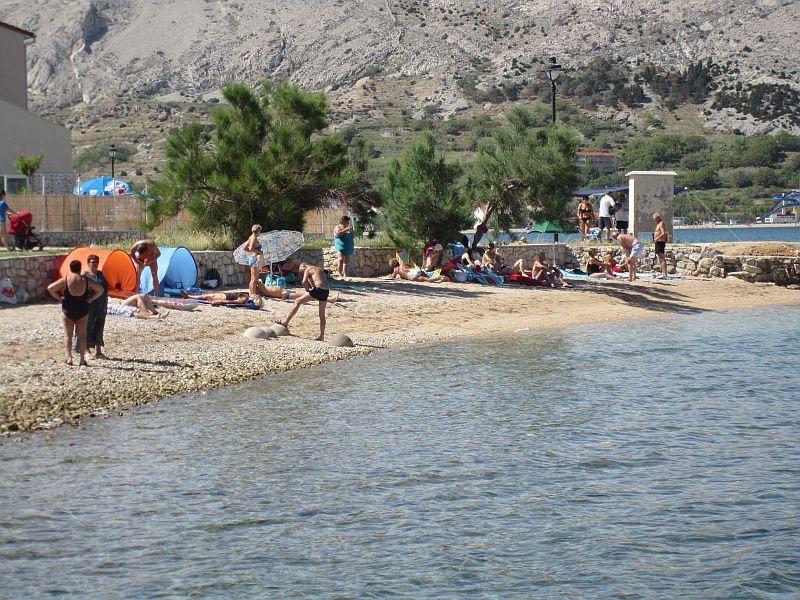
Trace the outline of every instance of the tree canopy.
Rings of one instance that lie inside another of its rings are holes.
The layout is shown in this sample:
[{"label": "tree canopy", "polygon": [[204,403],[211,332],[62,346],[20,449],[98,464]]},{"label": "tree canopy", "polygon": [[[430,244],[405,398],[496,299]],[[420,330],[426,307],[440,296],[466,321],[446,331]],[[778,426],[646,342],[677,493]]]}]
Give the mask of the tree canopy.
[{"label": "tree canopy", "polygon": [[513,108],[508,115],[509,125],[498,129],[491,140],[484,140],[479,147],[476,159],[468,175],[466,186],[476,204],[485,205],[484,219],[477,229],[472,245],[477,245],[490,224],[496,228],[505,230],[532,221],[545,221],[563,222],[568,215],[570,194],[579,184],[579,172],[575,157],[579,142],[578,136],[572,129],[559,126],[537,127],[535,116],[524,108]]},{"label": "tree canopy", "polygon": [[352,157],[346,142],[341,137],[322,133],[328,126],[328,106],[324,94],[306,92],[288,83],[273,85],[266,81],[258,93],[243,84],[232,83],[222,91],[227,104],[213,113],[211,131],[194,122],[169,136],[165,148],[167,161],[164,178],[153,183],[152,188],[156,200],[152,206],[154,214],[173,214],[185,206],[191,213],[197,225],[204,230],[228,230],[237,233],[248,231],[253,223],[259,223],[266,229],[302,229],[305,212],[321,206],[326,198],[335,197],[362,210],[378,199],[371,191],[366,175],[366,156],[356,148]]},{"label": "tree canopy", "polygon": [[470,226],[473,221],[472,211],[458,183],[463,169],[457,162],[448,162],[437,150],[435,139],[430,133],[425,133],[420,140],[411,145],[400,160],[395,160],[386,171],[382,188],[383,204],[382,216],[388,234],[395,243],[402,247],[409,248],[434,239],[444,242],[458,238],[460,230]]},{"label": "tree canopy", "polygon": [[19,173],[27,177],[32,186],[32,177],[41,167],[44,157],[43,153],[32,156],[20,155],[17,160],[16,167]]}]

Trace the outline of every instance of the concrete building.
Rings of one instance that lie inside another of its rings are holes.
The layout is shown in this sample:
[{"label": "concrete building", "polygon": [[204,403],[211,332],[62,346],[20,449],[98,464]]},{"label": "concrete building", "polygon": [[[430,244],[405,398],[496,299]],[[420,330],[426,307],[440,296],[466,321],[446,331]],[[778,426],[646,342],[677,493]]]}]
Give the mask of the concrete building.
[{"label": "concrete building", "polygon": [[576,153],[577,166],[582,169],[587,163],[591,163],[594,168],[600,173],[607,174],[612,174],[620,171],[620,159],[616,154],[608,152],[601,152],[581,151]]},{"label": "concrete building", "polygon": [[[26,45],[36,37],[33,33],[0,21],[0,86],[0,185],[10,193],[17,193],[27,186],[38,193],[44,184],[46,193],[61,194],[70,193],[74,179],[70,131],[65,128],[28,112],[27,83]],[[44,154],[43,165],[31,183],[16,170],[16,163],[20,155],[30,156]]]}]

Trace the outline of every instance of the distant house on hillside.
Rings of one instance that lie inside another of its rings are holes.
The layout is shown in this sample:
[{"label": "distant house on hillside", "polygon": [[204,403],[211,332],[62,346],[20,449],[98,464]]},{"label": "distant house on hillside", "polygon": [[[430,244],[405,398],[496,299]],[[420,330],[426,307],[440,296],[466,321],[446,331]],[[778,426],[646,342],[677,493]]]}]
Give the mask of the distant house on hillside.
[{"label": "distant house on hillside", "polygon": [[601,152],[581,151],[576,153],[578,167],[583,168],[587,163],[591,163],[598,172],[606,174],[610,174],[618,172],[621,167],[620,159],[616,154],[608,152]]},{"label": "distant house on hillside", "polygon": [[[0,21],[0,121],[0,185],[10,193],[17,193],[26,187],[32,187],[33,191],[40,193],[44,182],[46,192],[60,194],[70,192],[74,181],[70,132],[65,128],[28,112],[26,44],[36,37],[33,33]],[[40,171],[30,184],[16,169],[17,160],[21,154],[29,156],[43,154],[44,158]]]}]

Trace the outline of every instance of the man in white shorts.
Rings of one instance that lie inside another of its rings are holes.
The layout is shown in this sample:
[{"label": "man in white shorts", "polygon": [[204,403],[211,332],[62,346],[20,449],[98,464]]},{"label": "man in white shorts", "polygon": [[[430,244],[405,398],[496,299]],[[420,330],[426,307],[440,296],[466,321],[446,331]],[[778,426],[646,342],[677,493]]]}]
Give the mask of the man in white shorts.
[{"label": "man in white shorts", "polygon": [[628,267],[629,277],[630,282],[636,281],[636,273],[637,259],[644,254],[644,246],[642,242],[632,234],[615,232],[613,236],[624,250],[626,256],[625,263]]},{"label": "man in white shorts", "polygon": [[606,232],[606,240],[611,241],[612,215],[616,208],[616,204],[612,196],[607,193],[601,197],[599,205],[599,230],[598,239],[602,240],[604,229]]}]

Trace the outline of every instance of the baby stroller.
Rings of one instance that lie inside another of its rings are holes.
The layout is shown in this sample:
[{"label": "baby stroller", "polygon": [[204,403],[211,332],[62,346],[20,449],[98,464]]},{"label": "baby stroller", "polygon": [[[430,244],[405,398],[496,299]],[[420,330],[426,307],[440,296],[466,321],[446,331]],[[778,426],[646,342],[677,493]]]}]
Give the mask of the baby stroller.
[{"label": "baby stroller", "polygon": [[22,211],[10,217],[7,232],[15,237],[15,248],[22,250],[29,250],[38,245],[40,251],[44,245],[40,237],[35,233],[32,224],[32,214],[28,211]]}]

